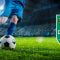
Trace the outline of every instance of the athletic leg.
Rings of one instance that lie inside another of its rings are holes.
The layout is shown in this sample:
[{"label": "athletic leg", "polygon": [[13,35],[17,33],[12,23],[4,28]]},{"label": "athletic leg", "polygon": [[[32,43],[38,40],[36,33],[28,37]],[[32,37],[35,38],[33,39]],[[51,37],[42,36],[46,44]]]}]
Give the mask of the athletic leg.
[{"label": "athletic leg", "polygon": [[13,15],[11,19],[11,22],[9,27],[7,31],[7,35],[13,35],[13,33],[14,33],[16,29],[16,25],[18,21],[18,17],[15,15]]}]

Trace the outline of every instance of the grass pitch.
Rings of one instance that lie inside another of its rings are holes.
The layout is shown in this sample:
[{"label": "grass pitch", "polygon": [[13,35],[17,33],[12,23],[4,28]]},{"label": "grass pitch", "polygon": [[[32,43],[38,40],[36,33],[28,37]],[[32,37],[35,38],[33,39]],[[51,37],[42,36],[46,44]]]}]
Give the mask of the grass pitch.
[{"label": "grass pitch", "polygon": [[8,50],[0,49],[0,60],[60,60],[60,43],[59,45],[55,37],[17,37],[16,40],[16,45],[17,43],[16,48],[15,50]]}]

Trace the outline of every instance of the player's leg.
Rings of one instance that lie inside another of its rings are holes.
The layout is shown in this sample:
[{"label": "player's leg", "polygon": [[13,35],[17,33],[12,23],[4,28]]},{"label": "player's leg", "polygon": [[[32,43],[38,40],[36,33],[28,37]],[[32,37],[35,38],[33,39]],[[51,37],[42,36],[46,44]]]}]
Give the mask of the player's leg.
[{"label": "player's leg", "polygon": [[11,19],[11,22],[9,27],[7,31],[7,35],[13,35],[13,33],[14,33],[16,29],[16,25],[18,21],[18,17],[15,15],[13,15]]},{"label": "player's leg", "polygon": [[[25,0],[20,0],[19,4],[17,3],[18,9],[17,8],[17,7],[13,8],[10,16],[12,16],[11,21],[10,27],[9,27],[7,31],[7,35],[13,35],[13,34],[16,29],[16,25],[18,21],[18,18],[20,22],[21,21],[23,17],[23,13],[24,7],[23,8]],[[17,1],[19,0],[15,1],[18,2]],[[17,18],[17,16],[18,16],[18,17]]]}]

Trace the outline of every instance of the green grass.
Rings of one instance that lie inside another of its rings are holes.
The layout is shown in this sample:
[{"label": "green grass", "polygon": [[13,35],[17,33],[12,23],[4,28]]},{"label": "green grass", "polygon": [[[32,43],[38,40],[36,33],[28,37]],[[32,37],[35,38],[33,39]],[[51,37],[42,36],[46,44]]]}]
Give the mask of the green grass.
[{"label": "green grass", "polygon": [[0,60],[60,60],[60,44],[58,44],[58,43],[55,38],[56,37],[42,37],[44,38],[40,37],[17,37],[16,40],[16,45],[17,43],[16,48],[15,50],[10,50],[0,49]]}]

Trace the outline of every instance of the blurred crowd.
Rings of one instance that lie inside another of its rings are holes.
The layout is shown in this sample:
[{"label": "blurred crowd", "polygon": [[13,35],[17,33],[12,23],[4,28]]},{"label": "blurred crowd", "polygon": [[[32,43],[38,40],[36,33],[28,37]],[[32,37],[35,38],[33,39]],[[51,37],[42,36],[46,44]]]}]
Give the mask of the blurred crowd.
[{"label": "blurred crowd", "polygon": [[[21,27],[23,26],[18,26],[14,34],[14,36],[55,36],[56,34],[56,27],[55,23],[50,23],[52,24],[47,24],[35,25],[25,26]],[[0,25],[0,34],[1,36],[5,34],[8,26]]]}]

